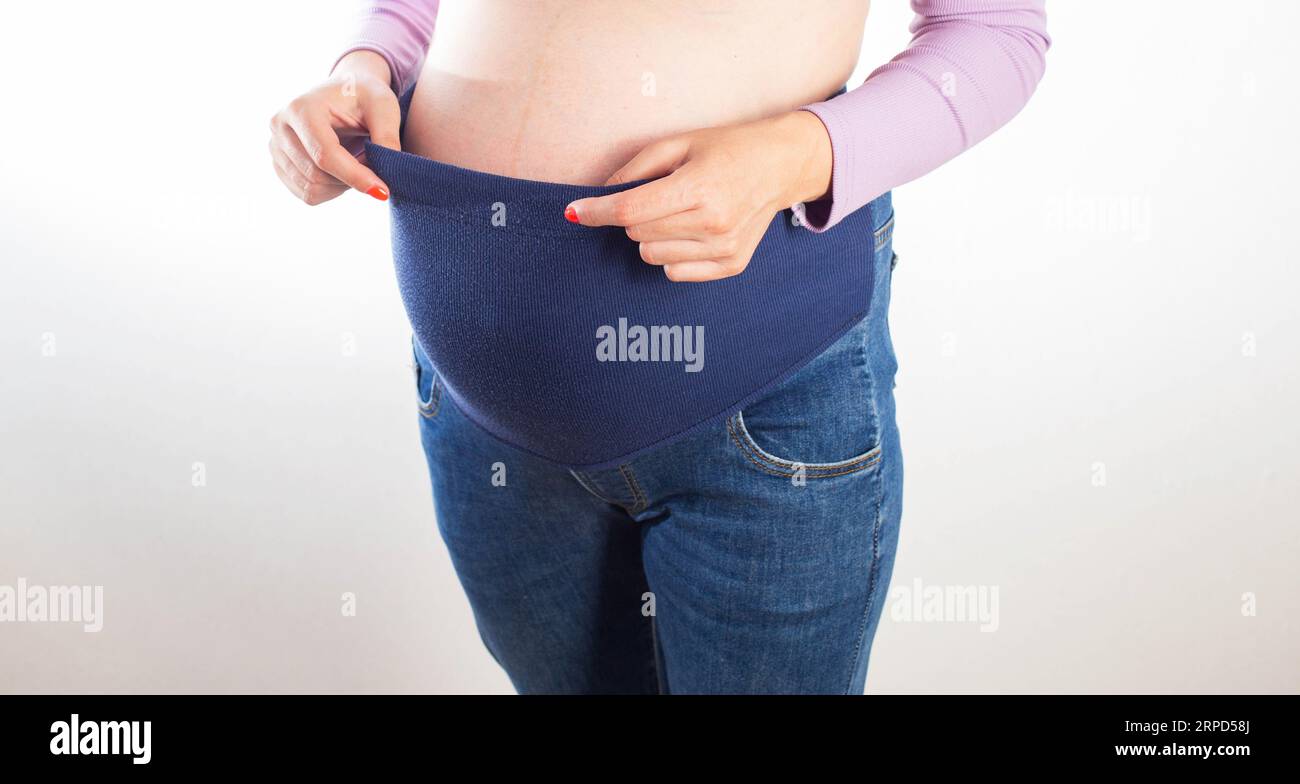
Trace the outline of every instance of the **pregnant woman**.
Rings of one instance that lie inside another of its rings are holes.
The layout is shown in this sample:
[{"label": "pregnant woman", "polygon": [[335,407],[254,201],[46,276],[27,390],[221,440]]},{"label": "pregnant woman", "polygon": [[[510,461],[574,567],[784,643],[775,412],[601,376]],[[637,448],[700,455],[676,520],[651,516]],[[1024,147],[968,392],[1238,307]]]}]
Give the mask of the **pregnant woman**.
[{"label": "pregnant woman", "polygon": [[437,521],[487,647],[521,693],[862,693],[872,639],[885,600],[898,540],[903,474],[893,395],[896,363],[886,322],[893,268],[891,189],[933,169],[999,128],[1026,103],[1042,74],[1048,41],[1043,0],[913,0],[912,44],[852,91],[843,88],[858,59],[868,1],[655,0],[612,2],[561,0],[375,0],[327,81],[291,102],[272,119],[271,155],[284,186],[311,205],[353,189],[390,203],[397,280],[413,327],[421,436],[431,475]]}]

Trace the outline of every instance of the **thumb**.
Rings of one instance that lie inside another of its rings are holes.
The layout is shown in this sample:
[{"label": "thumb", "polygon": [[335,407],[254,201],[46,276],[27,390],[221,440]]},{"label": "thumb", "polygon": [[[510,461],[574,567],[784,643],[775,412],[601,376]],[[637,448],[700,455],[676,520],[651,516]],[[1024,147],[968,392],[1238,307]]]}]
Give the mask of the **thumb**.
[{"label": "thumb", "polygon": [[367,93],[360,97],[359,106],[362,121],[374,144],[396,150],[401,150],[400,132],[401,118],[400,108],[396,97],[391,90],[385,89],[376,93]]},{"label": "thumb", "polygon": [[689,136],[681,135],[654,142],[644,148],[606,181],[605,185],[618,185],[642,179],[653,179],[670,173],[680,166],[690,148]]}]

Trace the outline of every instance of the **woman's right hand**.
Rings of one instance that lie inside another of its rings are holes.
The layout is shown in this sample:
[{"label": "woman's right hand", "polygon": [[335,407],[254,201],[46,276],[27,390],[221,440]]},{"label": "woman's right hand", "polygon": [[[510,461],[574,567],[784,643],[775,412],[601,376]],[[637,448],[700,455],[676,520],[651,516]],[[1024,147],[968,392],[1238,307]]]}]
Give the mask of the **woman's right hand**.
[{"label": "woman's right hand", "polygon": [[366,135],[376,144],[400,150],[400,110],[397,97],[390,86],[389,68],[384,58],[369,50],[358,50],[347,55],[339,62],[329,79],[291,102],[272,117],[269,148],[276,173],[289,191],[309,205],[321,204],[352,188],[383,201],[390,195],[386,184],[344,148],[344,141]]}]

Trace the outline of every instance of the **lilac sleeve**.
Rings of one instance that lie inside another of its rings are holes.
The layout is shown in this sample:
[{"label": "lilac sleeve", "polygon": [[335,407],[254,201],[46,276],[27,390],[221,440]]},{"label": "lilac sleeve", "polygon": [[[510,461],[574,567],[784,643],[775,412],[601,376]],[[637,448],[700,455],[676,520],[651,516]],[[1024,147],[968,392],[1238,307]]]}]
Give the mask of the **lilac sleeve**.
[{"label": "lilac sleeve", "polygon": [[803,107],[817,115],[828,130],[834,155],[830,198],[804,204],[802,219],[814,231],[823,231],[888,190],[926,174],[984,138],[1011,119],[1026,104],[1043,73],[1050,39],[1046,31],[1045,0],[910,0],[916,16],[910,27],[914,37],[906,50],[873,72],[861,86],[833,99]]},{"label": "lilac sleeve", "polygon": [[375,51],[387,61],[394,89],[400,96],[417,77],[433,35],[439,0],[370,0],[362,5],[357,23],[352,33],[349,46],[340,57],[357,50]]}]

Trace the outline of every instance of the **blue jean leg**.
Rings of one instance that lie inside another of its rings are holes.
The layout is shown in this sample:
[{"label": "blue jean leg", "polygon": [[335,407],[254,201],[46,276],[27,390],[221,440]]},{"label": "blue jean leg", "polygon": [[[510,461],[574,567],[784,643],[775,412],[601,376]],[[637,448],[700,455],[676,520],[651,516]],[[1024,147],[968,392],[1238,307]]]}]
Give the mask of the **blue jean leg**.
[{"label": "blue jean leg", "polygon": [[642,597],[648,590],[640,560],[640,532],[622,509],[596,497],[567,471],[501,443],[464,418],[451,402],[441,398],[422,351],[417,346],[421,438],[430,469],[438,526],[471,606],[483,642],[520,693],[656,693],[658,688],[653,658],[651,619],[641,611]]},{"label": "blue jean leg", "polygon": [[871,315],[795,376],[730,421],[724,432],[710,432],[634,461],[623,470],[642,498],[636,517],[645,527],[642,558],[655,604],[662,684],[671,693],[863,693],[872,640],[886,599],[898,541],[903,470],[893,395],[896,366],[886,318],[893,253],[887,239],[874,255],[879,283]]},{"label": "blue jean leg", "polygon": [[439,526],[487,647],[522,693],[862,693],[871,645],[883,608],[898,542],[903,472],[892,390],[896,366],[887,321],[893,259],[890,224],[878,230],[874,249],[864,249],[877,278],[869,315],[804,368],[728,420],[610,470],[573,472],[500,443],[469,421],[440,393],[436,374],[417,345],[422,442],[428,458]]}]

